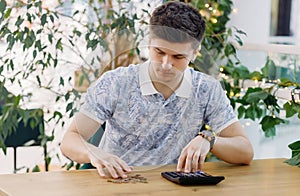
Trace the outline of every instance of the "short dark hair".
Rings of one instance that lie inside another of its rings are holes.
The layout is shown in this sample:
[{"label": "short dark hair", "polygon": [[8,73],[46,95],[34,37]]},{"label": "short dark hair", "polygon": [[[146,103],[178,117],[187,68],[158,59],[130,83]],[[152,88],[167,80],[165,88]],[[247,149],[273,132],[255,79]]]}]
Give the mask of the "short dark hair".
[{"label": "short dark hair", "polygon": [[188,4],[181,2],[172,1],[161,5],[154,10],[150,19],[150,36],[156,36],[162,39],[172,42],[197,42],[194,47],[198,47],[200,44],[204,35],[206,25],[204,20],[198,10]]}]

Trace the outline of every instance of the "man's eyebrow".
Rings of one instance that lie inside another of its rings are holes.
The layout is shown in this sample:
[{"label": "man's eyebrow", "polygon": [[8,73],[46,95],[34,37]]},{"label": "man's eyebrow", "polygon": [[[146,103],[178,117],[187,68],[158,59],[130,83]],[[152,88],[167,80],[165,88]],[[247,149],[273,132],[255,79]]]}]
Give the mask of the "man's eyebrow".
[{"label": "man's eyebrow", "polygon": [[158,47],[154,47],[154,49],[159,50],[157,51],[165,53],[163,50]]},{"label": "man's eyebrow", "polygon": [[[189,55],[185,54],[179,54],[181,53],[177,54],[173,54],[172,56],[174,56],[178,57],[179,56],[186,57]],[[163,50],[158,47],[153,47],[160,52],[165,53]]]}]

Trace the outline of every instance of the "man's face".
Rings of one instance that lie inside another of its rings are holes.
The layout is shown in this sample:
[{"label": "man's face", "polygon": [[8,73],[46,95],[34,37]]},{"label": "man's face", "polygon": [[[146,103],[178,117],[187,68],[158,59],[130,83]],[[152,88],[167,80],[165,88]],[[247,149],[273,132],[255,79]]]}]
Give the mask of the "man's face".
[{"label": "man's face", "polygon": [[150,76],[153,82],[160,82],[164,84],[177,85],[181,82],[184,72],[190,62],[196,53],[196,51],[192,49],[190,42],[186,43],[175,43],[166,41],[162,39],[155,38],[150,40],[150,44],[149,48],[150,52],[150,68],[149,70]]}]

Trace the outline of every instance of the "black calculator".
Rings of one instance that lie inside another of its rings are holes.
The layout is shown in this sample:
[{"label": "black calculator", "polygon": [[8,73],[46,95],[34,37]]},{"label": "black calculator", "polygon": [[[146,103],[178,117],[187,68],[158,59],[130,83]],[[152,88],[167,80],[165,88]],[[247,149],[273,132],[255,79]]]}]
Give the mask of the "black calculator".
[{"label": "black calculator", "polygon": [[223,176],[213,176],[206,173],[202,171],[192,172],[189,173],[172,171],[167,171],[169,172],[162,172],[161,175],[168,180],[181,185],[215,185],[225,179],[225,177]]}]

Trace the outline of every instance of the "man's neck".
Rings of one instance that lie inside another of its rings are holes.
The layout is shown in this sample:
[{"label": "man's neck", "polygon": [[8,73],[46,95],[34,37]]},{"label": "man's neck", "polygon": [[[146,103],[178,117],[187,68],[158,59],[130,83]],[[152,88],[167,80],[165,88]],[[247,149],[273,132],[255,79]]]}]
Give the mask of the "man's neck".
[{"label": "man's neck", "polygon": [[165,83],[157,82],[152,82],[153,85],[155,89],[163,95],[166,101],[177,89],[178,89],[182,81],[182,78],[181,81],[175,85],[163,84]]}]

